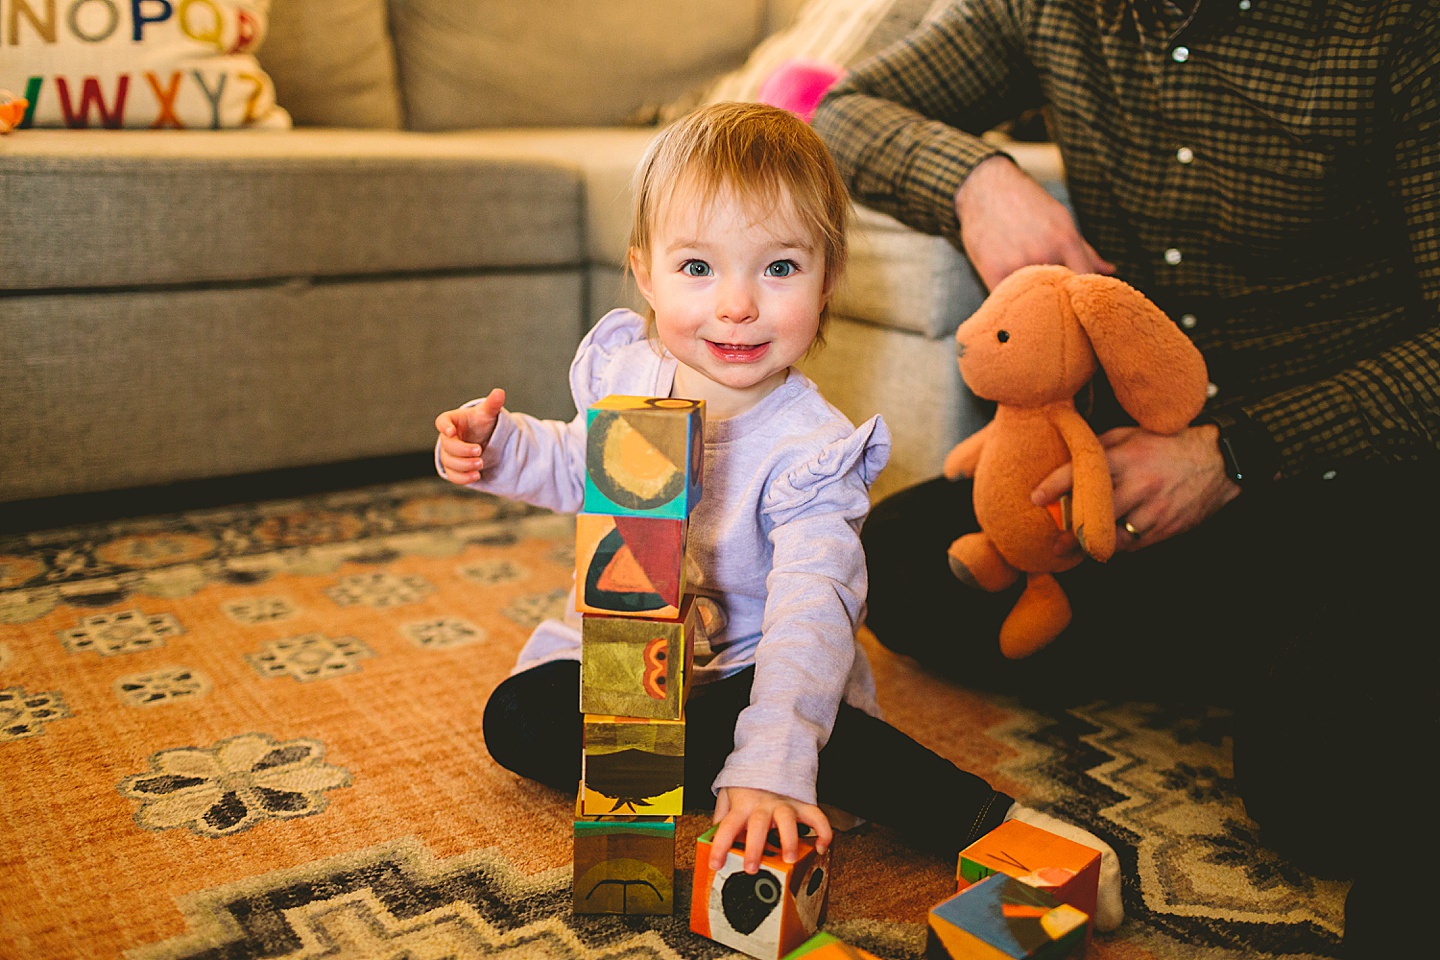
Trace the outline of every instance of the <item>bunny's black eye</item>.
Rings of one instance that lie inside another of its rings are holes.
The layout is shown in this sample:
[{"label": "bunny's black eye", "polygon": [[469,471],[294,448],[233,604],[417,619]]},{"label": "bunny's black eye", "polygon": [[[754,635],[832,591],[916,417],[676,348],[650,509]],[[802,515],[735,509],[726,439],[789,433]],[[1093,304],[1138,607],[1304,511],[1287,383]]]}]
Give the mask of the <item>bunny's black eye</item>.
[{"label": "bunny's black eye", "polygon": [[1010,336],[1008,331],[1002,329],[998,331],[996,335],[999,342],[1002,343],[1008,342]]}]

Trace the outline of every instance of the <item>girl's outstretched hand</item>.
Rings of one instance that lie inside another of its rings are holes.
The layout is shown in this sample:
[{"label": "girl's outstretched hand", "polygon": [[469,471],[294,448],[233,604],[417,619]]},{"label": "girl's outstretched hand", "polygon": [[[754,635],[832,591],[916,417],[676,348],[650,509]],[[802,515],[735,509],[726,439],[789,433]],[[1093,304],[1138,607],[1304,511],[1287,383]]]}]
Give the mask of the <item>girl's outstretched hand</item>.
[{"label": "girl's outstretched hand", "polygon": [[715,871],[722,867],[733,844],[744,831],[744,870],[751,875],[758,872],[768,835],[773,825],[779,835],[782,858],[787,863],[797,862],[799,855],[799,834],[797,823],[803,823],[815,830],[817,851],[824,852],[832,842],[833,831],[824,813],[816,806],[763,790],[739,787],[728,787],[719,789],[714,817],[718,827],[711,845],[710,868]]},{"label": "girl's outstretched hand", "polygon": [[445,478],[458,485],[464,485],[478,481],[484,465],[483,456],[485,447],[493,434],[505,397],[503,389],[494,388],[480,403],[444,412],[435,418],[435,426],[440,435],[439,446],[439,459]]}]

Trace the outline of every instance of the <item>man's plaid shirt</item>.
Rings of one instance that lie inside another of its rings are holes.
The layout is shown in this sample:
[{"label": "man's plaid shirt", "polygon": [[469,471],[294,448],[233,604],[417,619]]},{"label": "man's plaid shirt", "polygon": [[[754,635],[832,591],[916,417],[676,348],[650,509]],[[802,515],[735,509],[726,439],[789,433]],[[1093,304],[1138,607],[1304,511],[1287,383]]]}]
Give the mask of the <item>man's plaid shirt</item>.
[{"label": "man's plaid shirt", "polygon": [[1097,251],[1184,327],[1205,355],[1217,391],[1208,408],[1246,415],[1270,432],[1288,476],[1329,469],[1339,458],[1430,459],[1440,450],[1440,23],[1436,0],[1202,0],[1191,14],[1164,0],[957,0],[938,20],[856,68],[827,99],[813,121],[838,159],[856,199],[959,244],[954,194],[974,165],[998,151],[976,135],[1041,105],[1062,153],[1077,221]]}]

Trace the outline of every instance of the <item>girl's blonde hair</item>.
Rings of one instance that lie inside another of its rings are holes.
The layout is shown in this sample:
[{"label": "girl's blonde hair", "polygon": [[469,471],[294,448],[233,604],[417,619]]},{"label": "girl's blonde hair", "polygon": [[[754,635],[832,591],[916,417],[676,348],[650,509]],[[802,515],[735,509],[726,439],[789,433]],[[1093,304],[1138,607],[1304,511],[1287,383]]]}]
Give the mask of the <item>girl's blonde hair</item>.
[{"label": "girl's blonde hair", "polygon": [[[807,124],[789,111],[757,103],[725,102],[700,108],[671,125],[653,141],[638,166],[634,182],[635,205],[629,244],[632,254],[648,261],[652,252],[652,235],[659,213],[681,188],[689,188],[702,198],[715,198],[729,191],[754,211],[782,208],[787,203],[823,249],[825,290],[833,293],[849,257],[847,236],[851,212],[848,193],[827,147]],[[829,312],[827,299],[816,341],[822,343]],[[649,329],[654,337],[654,310],[646,310]]]}]

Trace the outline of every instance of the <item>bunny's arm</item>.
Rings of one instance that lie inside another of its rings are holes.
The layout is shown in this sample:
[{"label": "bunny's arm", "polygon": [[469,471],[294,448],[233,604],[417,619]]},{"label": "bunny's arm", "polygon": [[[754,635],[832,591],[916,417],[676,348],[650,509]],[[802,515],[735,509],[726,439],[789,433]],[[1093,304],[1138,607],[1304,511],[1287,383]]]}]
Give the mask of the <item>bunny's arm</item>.
[{"label": "bunny's arm", "polygon": [[1096,560],[1105,562],[1113,555],[1116,539],[1112,484],[1105,452],[1088,423],[1072,407],[1055,411],[1051,419],[1069,451],[1072,465],[1072,506],[1073,530],[1083,549]]},{"label": "bunny's arm", "polygon": [[956,445],[947,455],[942,470],[945,477],[951,480],[957,480],[963,477],[973,477],[981,452],[994,425],[991,421]]}]

